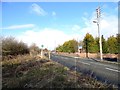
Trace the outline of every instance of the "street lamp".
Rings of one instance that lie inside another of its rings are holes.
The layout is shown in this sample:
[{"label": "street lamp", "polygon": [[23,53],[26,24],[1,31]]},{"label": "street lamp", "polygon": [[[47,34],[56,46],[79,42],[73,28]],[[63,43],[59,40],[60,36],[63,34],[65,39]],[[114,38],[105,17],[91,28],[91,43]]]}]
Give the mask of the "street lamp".
[{"label": "street lamp", "polygon": [[103,60],[102,51],[102,44],[100,31],[100,8],[99,6],[96,10],[97,14],[97,20],[94,20],[93,23],[97,23],[98,29],[99,40],[100,52],[100,59]]},{"label": "street lamp", "polygon": [[95,19],[93,22],[94,23],[98,23]]}]

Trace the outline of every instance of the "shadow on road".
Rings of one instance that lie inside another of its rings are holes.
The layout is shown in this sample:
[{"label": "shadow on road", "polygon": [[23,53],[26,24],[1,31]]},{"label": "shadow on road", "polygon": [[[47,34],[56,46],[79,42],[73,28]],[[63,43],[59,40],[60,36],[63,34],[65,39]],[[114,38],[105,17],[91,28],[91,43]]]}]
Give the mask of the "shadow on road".
[{"label": "shadow on road", "polygon": [[117,62],[117,58],[102,58],[107,61]]},{"label": "shadow on road", "polygon": [[[116,62],[119,61],[117,58],[103,58],[104,61]],[[96,60],[101,60],[98,58],[89,58],[95,61],[95,62],[99,62]]]}]

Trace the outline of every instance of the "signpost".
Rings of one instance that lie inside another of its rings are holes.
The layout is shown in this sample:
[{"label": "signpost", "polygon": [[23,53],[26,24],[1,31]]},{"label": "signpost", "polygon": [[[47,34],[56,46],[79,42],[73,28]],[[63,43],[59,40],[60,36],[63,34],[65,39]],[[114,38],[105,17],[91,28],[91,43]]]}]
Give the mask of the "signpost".
[{"label": "signpost", "polygon": [[49,61],[50,59],[50,50],[49,52]]},{"label": "signpost", "polygon": [[44,45],[41,45],[42,49],[41,50],[41,58],[43,58],[43,49]]}]

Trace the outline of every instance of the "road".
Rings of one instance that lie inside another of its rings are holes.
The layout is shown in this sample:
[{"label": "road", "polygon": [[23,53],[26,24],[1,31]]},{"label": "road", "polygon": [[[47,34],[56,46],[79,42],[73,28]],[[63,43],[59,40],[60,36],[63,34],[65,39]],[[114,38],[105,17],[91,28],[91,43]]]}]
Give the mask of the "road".
[{"label": "road", "polygon": [[88,58],[84,59],[86,58],[82,59],[84,58],[72,57],[64,56],[55,54],[51,54],[51,58],[52,60],[62,64],[63,65],[68,67],[73,70],[78,70],[76,71],[81,72],[88,75],[92,76],[92,77],[97,79],[98,80],[102,81],[106,83],[110,83],[118,86],[119,88],[120,86],[120,81],[118,77],[120,73],[120,69],[119,69],[117,64],[105,63],[93,60],[94,59],[86,59]]}]

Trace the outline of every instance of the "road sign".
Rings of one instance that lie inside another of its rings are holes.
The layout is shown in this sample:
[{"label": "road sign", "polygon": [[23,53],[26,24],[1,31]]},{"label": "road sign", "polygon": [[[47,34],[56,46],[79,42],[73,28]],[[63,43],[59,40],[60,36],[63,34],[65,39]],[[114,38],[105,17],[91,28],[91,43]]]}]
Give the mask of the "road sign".
[{"label": "road sign", "polygon": [[45,45],[41,45],[42,49],[44,46]]}]

